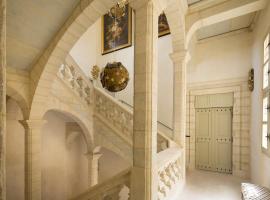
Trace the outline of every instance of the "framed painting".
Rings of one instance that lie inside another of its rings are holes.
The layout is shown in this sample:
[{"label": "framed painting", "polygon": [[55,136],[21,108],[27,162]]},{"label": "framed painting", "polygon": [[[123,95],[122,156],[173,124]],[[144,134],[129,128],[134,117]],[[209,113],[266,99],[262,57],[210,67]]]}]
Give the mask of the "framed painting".
[{"label": "framed painting", "polygon": [[158,23],[158,36],[160,37],[170,34],[170,30],[169,25],[165,14],[164,12],[159,16]]},{"label": "framed painting", "polygon": [[[101,46],[102,51],[102,55],[119,50],[124,48],[129,47],[132,45],[132,9],[128,6],[130,5],[125,5],[124,11],[125,13],[120,17],[110,16],[107,12],[102,18],[102,28],[101,26],[102,34],[102,42]],[[118,8],[113,8],[116,9]]]}]

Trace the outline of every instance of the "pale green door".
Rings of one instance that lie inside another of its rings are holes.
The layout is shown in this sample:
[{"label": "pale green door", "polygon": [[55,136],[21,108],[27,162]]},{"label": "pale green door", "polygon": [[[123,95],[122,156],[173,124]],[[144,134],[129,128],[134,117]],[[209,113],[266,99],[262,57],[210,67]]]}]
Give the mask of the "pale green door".
[{"label": "pale green door", "polygon": [[232,108],[197,108],[195,117],[196,125],[195,124],[196,134],[196,168],[201,169],[221,172],[226,173],[232,173]]},{"label": "pale green door", "polygon": [[212,130],[213,146],[214,151],[213,152],[213,164],[215,167],[215,171],[226,173],[232,173],[232,108],[212,108],[211,111]]},{"label": "pale green door", "polygon": [[200,109],[196,109],[196,147],[195,151],[196,159],[196,167],[199,169],[209,170],[213,170],[212,157],[212,145],[211,124],[211,109],[206,108],[202,108]]}]

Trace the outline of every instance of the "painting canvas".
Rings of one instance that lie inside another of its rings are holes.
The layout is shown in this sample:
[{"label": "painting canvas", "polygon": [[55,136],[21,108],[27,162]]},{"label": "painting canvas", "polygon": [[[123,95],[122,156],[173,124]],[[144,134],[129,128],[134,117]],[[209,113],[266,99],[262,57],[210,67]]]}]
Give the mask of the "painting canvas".
[{"label": "painting canvas", "polygon": [[170,30],[169,25],[165,14],[164,12],[159,16],[158,23],[158,35],[159,37],[164,36],[168,34],[170,34]]},{"label": "painting canvas", "polygon": [[125,14],[119,18],[114,17],[116,16],[111,17],[109,14],[105,14],[102,18],[102,55],[131,46],[132,44],[132,13],[131,9],[127,4],[125,7]]}]

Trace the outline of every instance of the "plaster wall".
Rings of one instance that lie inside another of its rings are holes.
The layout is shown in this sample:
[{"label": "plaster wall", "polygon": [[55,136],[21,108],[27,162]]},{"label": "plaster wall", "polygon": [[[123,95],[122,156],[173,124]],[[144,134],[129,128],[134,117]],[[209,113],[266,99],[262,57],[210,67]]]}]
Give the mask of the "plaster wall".
[{"label": "plaster wall", "polygon": [[266,9],[261,12],[259,19],[255,28],[253,48],[252,55],[252,64],[254,68],[254,73],[255,85],[254,90],[252,94],[252,102],[251,107],[252,105],[251,130],[251,139],[252,143],[251,148],[251,177],[254,182],[268,187],[270,189],[270,157],[262,153],[261,146],[261,134],[262,130],[261,126],[262,118],[262,97],[263,63],[263,45],[264,39],[270,27],[270,6],[269,2]]},{"label": "plaster wall", "polygon": [[110,178],[131,166],[129,164],[129,163],[115,153],[102,147],[100,153],[102,154],[101,158],[99,160],[99,183],[100,183]]},{"label": "plaster wall", "polygon": [[22,112],[18,105],[13,99],[9,99],[7,103],[7,118],[6,125],[7,129],[6,136],[6,177],[7,199],[10,200],[19,200],[17,199],[23,200],[24,198],[24,148],[25,132],[23,126],[17,121],[23,119]]},{"label": "plaster wall", "polygon": [[238,78],[247,77],[248,71],[251,67],[251,57],[250,57],[252,42],[252,34],[249,32],[243,32],[239,33],[234,33],[203,40],[197,42],[192,53],[192,57],[189,63],[187,68],[188,72],[187,80],[189,85],[195,83],[215,81]]},{"label": "plaster wall", "polygon": [[82,192],[86,190],[88,185],[88,161],[86,156],[84,155],[85,151],[85,144],[80,133],[76,138],[75,137],[72,143],[67,144],[66,133],[66,122],[71,122],[73,120],[57,112],[50,111],[45,114],[44,118],[47,122],[44,126],[42,130],[42,151],[41,155],[42,163],[42,199],[68,199],[77,195]]}]

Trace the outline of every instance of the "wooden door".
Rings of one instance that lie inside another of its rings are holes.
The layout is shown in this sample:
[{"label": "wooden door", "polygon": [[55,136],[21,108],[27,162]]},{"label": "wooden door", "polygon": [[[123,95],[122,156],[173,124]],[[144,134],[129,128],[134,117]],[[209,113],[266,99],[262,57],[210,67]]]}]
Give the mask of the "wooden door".
[{"label": "wooden door", "polygon": [[203,109],[196,109],[196,147],[195,151],[196,159],[196,167],[199,169],[209,170],[213,170],[212,159],[212,145],[211,124],[211,109],[205,108],[201,108]]},{"label": "wooden door", "polygon": [[232,173],[232,108],[197,108],[196,111],[196,123],[195,127],[196,131],[196,168],[206,170],[216,171],[226,173]]},{"label": "wooden door", "polygon": [[215,167],[215,171],[226,173],[232,173],[232,108],[212,108],[211,111],[212,130],[213,148],[213,163]]}]

